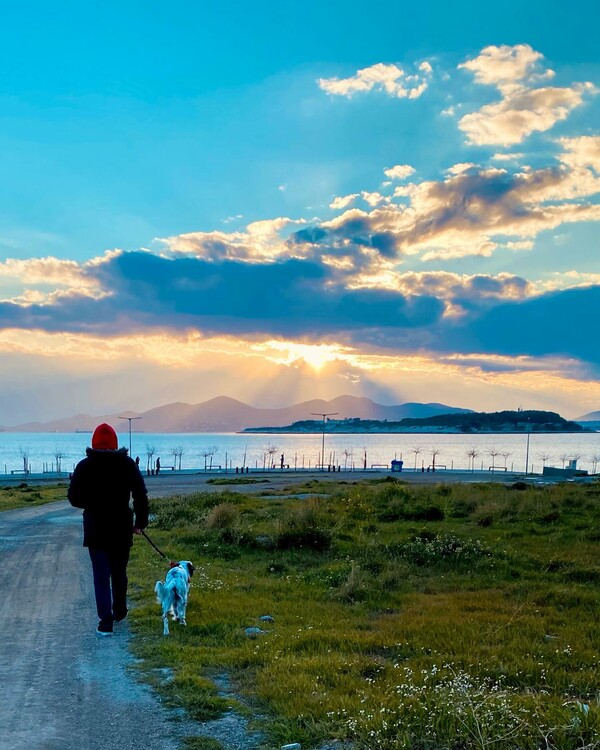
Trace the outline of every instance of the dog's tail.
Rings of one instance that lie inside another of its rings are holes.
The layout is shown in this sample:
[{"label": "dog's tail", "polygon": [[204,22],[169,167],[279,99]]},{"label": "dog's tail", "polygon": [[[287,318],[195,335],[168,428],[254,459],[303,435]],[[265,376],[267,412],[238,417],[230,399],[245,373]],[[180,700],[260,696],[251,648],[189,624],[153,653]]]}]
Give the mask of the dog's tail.
[{"label": "dog's tail", "polygon": [[162,581],[157,581],[155,587],[155,591],[158,603],[162,603],[164,598],[165,590],[165,586]]}]

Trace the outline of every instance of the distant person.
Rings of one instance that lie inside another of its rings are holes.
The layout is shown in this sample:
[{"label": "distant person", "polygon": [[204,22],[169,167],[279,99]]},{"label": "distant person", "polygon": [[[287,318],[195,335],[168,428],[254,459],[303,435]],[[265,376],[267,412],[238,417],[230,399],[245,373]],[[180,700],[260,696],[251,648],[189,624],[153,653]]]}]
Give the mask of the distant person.
[{"label": "distant person", "polygon": [[139,456],[136,456],[135,461],[136,465],[138,468],[139,470],[140,458]]},{"label": "distant person", "polygon": [[[110,425],[103,423],[94,430],[91,448],[86,449],[87,456],[76,465],[68,491],[68,499],[74,507],[83,508],[83,545],[88,548],[93,570],[95,598],[99,620],[97,631],[99,635],[108,636],[113,634],[113,622],[119,622],[127,616],[126,598],[128,581],[126,571],[134,533],[139,535],[148,524],[148,503],[146,487],[136,462],[128,456],[125,448],[118,449],[117,435]],[[133,513],[129,506],[130,496],[133,496]]]},{"label": "distant person", "polygon": [[160,472],[161,466],[160,457],[157,457],[155,467],[156,467],[156,471],[155,472],[157,476]]}]

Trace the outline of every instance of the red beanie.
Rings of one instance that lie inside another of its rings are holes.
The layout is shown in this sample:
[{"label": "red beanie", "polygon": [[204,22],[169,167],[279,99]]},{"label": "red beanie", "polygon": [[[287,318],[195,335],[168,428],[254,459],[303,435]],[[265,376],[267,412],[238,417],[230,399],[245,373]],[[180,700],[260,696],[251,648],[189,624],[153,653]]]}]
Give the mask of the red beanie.
[{"label": "red beanie", "polygon": [[92,439],[92,448],[99,450],[116,450],[118,447],[118,438],[113,428],[109,425],[105,423],[101,423],[94,431]]}]

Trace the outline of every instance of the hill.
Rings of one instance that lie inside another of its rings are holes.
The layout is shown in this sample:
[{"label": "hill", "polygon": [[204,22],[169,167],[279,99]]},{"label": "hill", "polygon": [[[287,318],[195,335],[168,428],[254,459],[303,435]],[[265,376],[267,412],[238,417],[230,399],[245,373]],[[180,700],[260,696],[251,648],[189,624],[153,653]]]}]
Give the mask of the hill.
[{"label": "hill", "polygon": [[324,431],[328,433],[393,433],[416,432],[469,433],[549,432],[575,432],[588,431],[578,423],[566,420],[556,413],[552,412],[529,410],[531,411],[505,411],[489,413],[446,413],[427,417],[405,418],[398,421],[353,419],[330,419],[324,424],[318,420],[304,420],[282,427],[247,428],[245,432],[265,432],[316,433]]},{"label": "hill", "polygon": [[366,397],[342,396],[329,400],[316,399],[277,409],[263,409],[254,407],[229,397],[220,396],[198,404],[190,404],[178,402],[154,408],[144,412],[120,412],[116,414],[100,415],[79,414],[71,417],[45,422],[32,422],[3,428],[10,432],[58,432],[91,431],[101,422],[107,422],[121,432],[128,430],[127,422],[120,417],[141,417],[132,424],[134,432],[159,433],[210,432],[236,432],[248,427],[259,427],[266,424],[279,427],[304,419],[312,414],[336,412],[339,419],[352,418],[395,421],[408,417],[424,418],[443,413],[470,413],[466,410],[437,403],[408,403],[389,406],[378,404]]},{"label": "hill", "polygon": [[589,422],[591,421],[596,422],[600,422],[600,411],[594,411],[578,417],[575,421],[580,422]]}]

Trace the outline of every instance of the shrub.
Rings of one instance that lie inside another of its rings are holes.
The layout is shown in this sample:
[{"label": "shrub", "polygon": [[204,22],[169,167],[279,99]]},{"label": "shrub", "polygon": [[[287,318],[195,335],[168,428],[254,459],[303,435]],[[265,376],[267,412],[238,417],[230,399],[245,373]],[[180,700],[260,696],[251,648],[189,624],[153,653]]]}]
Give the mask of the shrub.
[{"label": "shrub", "polygon": [[577,702],[557,704],[541,694],[523,695],[504,683],[503,679],[479,678],[449,664],[416,672],[404,665],[398,676],[398,680],[377,703],[366,703],[355,717],[342,710],[337,712],[341,731],[353,740],[357,750],[399,750],[403,748],[414,750],[441,748],[456,750],[512,750],[517,747],[522,750],[587,748],[591,750],[597,748],[598,718],[590,707]]},{"label": "shrub", "polygon": [[525,491],[529,489],[529,485],[523,481],[519,481],[514,483],[507,489],[510,489],[518,491]]},{"label": "shrub", "polygon": [[436,535],[432,538],[428,535],[421,534],[413,537],[410,541],[397,545],[394,550],[397,555],[419,566],[433,565],[443,563],[455,566],[470,565],[475,561],[485,559],[492,559],[494,553],[477,540],[462,539],[451,534]]},{"label": "shrub", "polygon": [[332,541],[331,531],[326,526],[321,512],[318,503],[314,501],[293,509],[280,521],[278,533],[276,539],[276,544],[279,549],[293,549],[304,548],[319,551],[324,551],[330,548]]},{"label": "shrub", "polygon": [[402,517],[404,520],[421,521],[440,521],[445,519],[445,511],[438,505],[434,503],[409,503],[402,510]]},{"label": "shrub", "polygon": [[230,503],[221,503],[210,510],[205,518],[204,523],[207,529],[217,533],[221,540],[230,544],[236,544],[240,542],[239,521],[239,512],[236,506]]},{"label": "shrub", "polygon": [[239,518],[239,513],[237,508],[230,503],[221,503],[210,510],[205,519],[205,524],[208,529],[227,530],[233,529],[237,525]]},{"label": "shrub", "polygon": [[206,510],[222,502],[222,498],[215,494],[205,493],[198,493],[190,496],[177,496],[152,500],[151,504],[153,515],[153,526],[164,529],[171,529],[175,527],[198,524],[202,522],[206,514]]},{"label": "shrub", "polygon": [[345,579],[334,592],[333,597],[346,602],[351,603],[363,601],[367,598],[373,587],[371,577],[355,563],[352,563],[350,571]]},{"label": "shrub", "polygon": [[457,499],[451,504],[450,516],[453,518],[465,518],[472,514],[476,509],[477,505],[473,500]]}]

